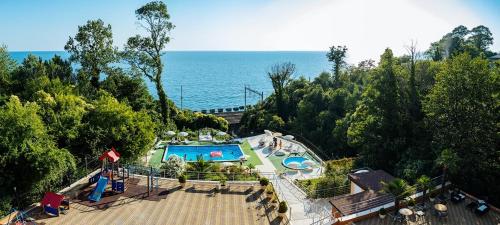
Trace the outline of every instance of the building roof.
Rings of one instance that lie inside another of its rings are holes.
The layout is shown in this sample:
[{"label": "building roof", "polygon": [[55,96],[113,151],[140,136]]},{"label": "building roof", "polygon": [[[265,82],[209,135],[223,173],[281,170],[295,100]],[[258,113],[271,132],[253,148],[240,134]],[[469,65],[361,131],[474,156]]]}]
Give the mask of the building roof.
[{"label": "building roof", "polygon": [[376,192],[380,191],[382,188],[381,182],[389,182],[395,179],[393,176],[382,170],[376,170],[374,171],[370,171],[358,173],[350,173],[348,176],[350,180],[360,187],[365,190],[372,190]]},{"label": "building roof", "polygon": [[389,194],[385,194],[371,190],[353,194],[345,195],[334,197],[330,199],[330,203],[343,215],[349,215],[360,212],[377,207],[390,203],[394,201],[394,197]]}]

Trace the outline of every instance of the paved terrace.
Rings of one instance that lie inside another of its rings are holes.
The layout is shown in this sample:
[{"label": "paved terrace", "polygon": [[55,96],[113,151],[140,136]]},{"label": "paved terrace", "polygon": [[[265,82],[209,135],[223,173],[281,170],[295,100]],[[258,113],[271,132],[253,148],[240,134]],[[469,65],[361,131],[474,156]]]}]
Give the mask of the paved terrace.
[{"label": "paved terrace", "polygon": [[[444,219],[441,219],[434,215],[428,209],[425,213],[425,221],[415,222],[415,218],[410,216],[410,225],[418,225],[422,224],[429,225],[496,225],[500,224],[500,214],[491,209],[486,215],[480,216],[475,215],[471,210],[466,207],[466,203],[464,202],[456,204],[450,202],[447,204],[448,210],[448,218]],[[379,219],[378,214],[377,216],[369,219],[358,222],[353,223],[353,225],[385,225],[402,224],[393,221],[388,215],[384,220]]]},{"label": "paved terrace", "polygon": [[94,186],[88,187],[77,197],[71,200],[71,208],[66,215],[61,215],[57,217],[49,217],[40,212],[39,207],[29,214],[36,219],[36,224],[91,224],[95,225],[104,224],[108,225],[117,224],[171,224],[210,225],[228,225],[239,224],[243,225],[286,224],[286,219],[283,220],[277,217],[276,210],[266,204],[261,191],[256,188],[254,192],[248,187],[231,185],[230,191],[215,192],[214,185],[203,185],[197,184],[194,190],[188,181],[185,190],[180,189],[177,181],[160,180],[160,188],[147,197],[146,190],[146,178],[129,178],[127,191],[123,194],[111,195],[102,198],[101,202],[95,203],[87,202],[86,197]]}]

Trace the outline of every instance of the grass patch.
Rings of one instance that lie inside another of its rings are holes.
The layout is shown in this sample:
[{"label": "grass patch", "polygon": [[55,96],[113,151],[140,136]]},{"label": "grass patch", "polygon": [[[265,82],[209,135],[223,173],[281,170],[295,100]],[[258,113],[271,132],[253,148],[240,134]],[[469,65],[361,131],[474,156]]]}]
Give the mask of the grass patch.
[{"label": "grass patch", "polygon": [[243,164],[246,165],[253,164],[254,166],[263,164],[260,159],[254,151],[246,139],[240,146],[244,154],[249,156],[251,157],[248,157],[246,162]]},{"label": "grass patch", "polygon": [[151,166],[155,168],[160,168],[162,161],[163,156],[165,151],[165,148],[160,149],[159,147],[153,154],[150,159],[149,162],[149,166]]}]

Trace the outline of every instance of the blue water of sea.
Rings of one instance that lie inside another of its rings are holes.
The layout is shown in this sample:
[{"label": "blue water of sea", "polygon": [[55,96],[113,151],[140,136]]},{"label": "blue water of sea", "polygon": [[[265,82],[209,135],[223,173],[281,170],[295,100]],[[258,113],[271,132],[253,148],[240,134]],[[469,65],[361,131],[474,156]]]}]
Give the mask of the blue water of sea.
[{"label": "blue water of sea", "polygon": [[[196,110],[235,107],[244,105],[245,99],[245,85],[259,92],[263,92],[265,97],[271,94],[273,90],[267,72],[275,63],[291,62],[296,65],[295,77],[303,76],[307,79],[312,79],[324,71],[328,71],[331,67],[326,58],[326,52],[290,52],[286,51],[280,52],[228,51],[169,51],[163,57],[165,69],[163,76],[164,87],[169,97],[180,107]],[[11,57],[19,63],[30,53],[38,56],[45,60],[49,59],[57,54],[65,58],[69,57],[68,52],[46,51],[36,51],[34,52],[10,52]],[[247,104],[253,104],[260,100],[260,96],[247,91]],[[153,96],[156,96],[156,91],[150,80],[145,80]],[[181,86],[182,88],[182,102],[181,99]]]},{"label": "blue water of sea", "polygon": [[[205,146],[199,145],[169,145],[164,153],[163,160],[166,161],[170,156],[175,155],[183,159],[188,162],[197,161],[198,156],[202,156],[205,161],[239,161],[243,154],[243,153],[239,145],[233,144],[229,145],[209,145]],[[221,152],[221,156],[210,155],[213,152]]]}]

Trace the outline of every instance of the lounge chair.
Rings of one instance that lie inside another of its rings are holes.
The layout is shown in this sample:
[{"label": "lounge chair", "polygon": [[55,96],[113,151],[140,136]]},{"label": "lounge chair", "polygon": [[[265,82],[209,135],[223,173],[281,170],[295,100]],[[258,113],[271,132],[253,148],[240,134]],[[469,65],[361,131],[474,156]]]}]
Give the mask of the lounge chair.
[{"label": "lounge chair", "polygon": [[188,145],[192,143],[193,142],[187,139],[186,139],[182,142],[187,145]]}]

